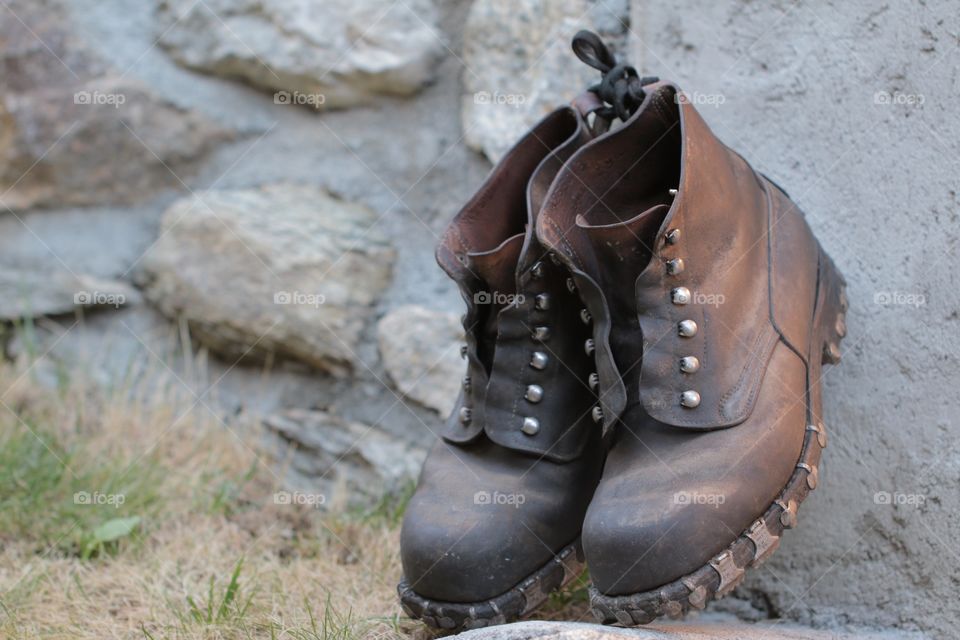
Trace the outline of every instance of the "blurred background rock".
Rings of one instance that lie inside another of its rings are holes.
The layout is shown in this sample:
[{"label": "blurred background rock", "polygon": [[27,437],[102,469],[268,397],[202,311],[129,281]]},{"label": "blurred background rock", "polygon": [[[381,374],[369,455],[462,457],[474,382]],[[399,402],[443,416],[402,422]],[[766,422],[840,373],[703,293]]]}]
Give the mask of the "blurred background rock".
[{"label": "blurred background rock", "polygon": [[64,375],[84,375],[112,388],[132,378],[181,385],[224,421],[253,418],[278,447],[296,447],[287,480],[294,487],[372,497],[412,476],[449,408],[460,375],[459,296],[432,260],[438,233],[520,132],[595,78],[569,51],[569,39],[579,28],[591,28],[616,45],[644,72],[678,81],[722,138],[791,192],[850,282],[851,309],[844,364],[825,377],[830,448],[823,469],[824,490],[803,510],[809,524],[784,539],[783,551],[721,606],[745,618],[787,617],[828,626],[850,622],[947,632],[959,621],[952,603],[960,561],[957,337],[960,300],[952,280],[957,261],[957,96],[960,23],[950,3],[793,2],[657,3],[640,0],[157,0],[2,0],[0,8],[0,334],[5,358],[27,364],[38,382],[55,387]]}]

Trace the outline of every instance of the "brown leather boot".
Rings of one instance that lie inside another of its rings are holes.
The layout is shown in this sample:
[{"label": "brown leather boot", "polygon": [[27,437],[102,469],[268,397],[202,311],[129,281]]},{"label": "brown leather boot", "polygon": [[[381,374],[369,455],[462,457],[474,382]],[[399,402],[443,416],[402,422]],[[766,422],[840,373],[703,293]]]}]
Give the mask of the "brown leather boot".
[{"label": "brown leather boot", "polygon": [[533,234],[536,211],[561,164],[591,136],[578,112],[566,107],[546,117],[504,157],[478,192],[450,224],[437,251],[438,262],[460,288],[467,305],[465,318],[467,374],[459,400],[440,440],[430,452],[405,515],[400,539],[404,577],[398,588],[404,611],[432,626],[445,629],[472,628],[511,621],[541,604],[549,593],[582,572],[583,558],[579,542],[581,523],[602,469],[603,449],[593,388],[593,354],[585,348],[591,335],[589,322],[565,269],[549,259]]},{"label": "brown leather boot", "polygon": [[[644,624],[661,615],[678,616],[732,590],[743,579],[745,569],[762,563],[776,548],[784,529],[796,526],[798,506],[818,483],[818,463],[827,438],[821,419],[821,366],[839,361],[839,340],[846,334],[844,280],[811,233],[802,215],[785,193],[720,142],[674,84],[656,83],[633,93],[643,100],[623,125],[575,153],[554,181],[538,220],[537,235],[569,267],[595,322],[601,389],[619,414],[605,468],[583,524],[583,545],[593,582],[591,605],[603,623]],[[617,378],[601,360],[611,354]]]}]

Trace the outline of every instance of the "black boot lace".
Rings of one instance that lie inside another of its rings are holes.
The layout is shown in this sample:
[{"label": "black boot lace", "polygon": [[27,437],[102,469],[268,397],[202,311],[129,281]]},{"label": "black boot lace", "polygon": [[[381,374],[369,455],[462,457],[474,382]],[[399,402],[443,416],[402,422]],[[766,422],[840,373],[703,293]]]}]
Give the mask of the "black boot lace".
[{"label": "black boot lace", "polygon": [[625,122],[639,107],[645,96],[643,86],[656,82],[660,79],[652,76],[640,77],[634,67],[623,63],[618,63],[615,56],[597,34],[586,30],[580,30],[574,37],[572,43],[573,51],[582,62],[600,71],[602,75],[601,82],[588,88],[609,106],[597,111],[597,115],[607,120],[611,120],[616,117]]}]

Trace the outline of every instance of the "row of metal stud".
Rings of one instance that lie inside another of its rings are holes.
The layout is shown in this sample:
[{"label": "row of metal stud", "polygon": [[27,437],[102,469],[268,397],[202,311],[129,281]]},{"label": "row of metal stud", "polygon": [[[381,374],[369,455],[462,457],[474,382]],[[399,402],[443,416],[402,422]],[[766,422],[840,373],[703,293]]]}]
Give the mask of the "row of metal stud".
[{"label": "row of metal stud", "polygon": [[[680,286],[671,289],[671,302],[676,305],[681,306],[691,303],[692,298],[690,290],[686,287]],[[695,356],[690,355],[679,358],[679,367],[681,372],[687,374],[696,373],[700,368],[700,360]],[[698,407],[701,402],[701,395],[695,390],[686,390],[681,393],[680,400],[681,406],[691,409]],[[698,333],[698,327],[695,321],[691,319],[683,319],[678,324],[678,333],[681,338],[692,338]],[[677,257],[666,261],[666,271],[668,275],[674,276],[683,272],[686,265],[682,258]],[[670,245],[677,245],[681,238],[681,231],[677,228],[666,231],[665,242]],[[669,189],[670,195],[676,197],[678,189]]]}]

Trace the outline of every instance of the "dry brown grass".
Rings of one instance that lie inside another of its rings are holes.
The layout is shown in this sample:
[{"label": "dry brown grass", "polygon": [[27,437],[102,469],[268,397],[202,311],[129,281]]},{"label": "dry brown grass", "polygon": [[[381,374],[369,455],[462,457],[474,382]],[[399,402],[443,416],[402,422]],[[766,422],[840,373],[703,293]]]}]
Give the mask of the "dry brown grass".
[{"label": "dry brown grass", "polygon": [[[186,411],[195,402],[172,386],[161,389],[118,389],[107,397],[101,390],[75,382],[57,392],[41,389],[28,374],[5,366],[0,372],[0,445],[4,450],[7,487],[0,490],[0,637],[98,638],[299,638],[396,637],[416,628],[400,614],[393,590],[399,573],[397,520],[387,512],[326,514],[308,507],[274,504],[273,496],[279,483],[262,451],[256,450],[254,429],[240,422],[229,429],[202,405]],[[132,533],[84,557],[84,542],[103,520],[137,516],[142,520]],[[125,495],[121,507],[76,504],[72,496],[78,491]],[[242,560],[234,592],[220,611],[235,568]],[[214,605],[209,616],[207,606],[212,592]]]},{"label": "dry brown grass", "polygon": [[[3,364],[0,369],[0,473],[0,535],[0,638],[384,638],[429,636],[420,625],[403,617],[396,600],[395,585],[399,576],[398,533],[400,506],[390,500],[365,512],[328,513],[307,507],[275,504],[273,494],[279,487],[276,464],[255,447],[256,429],[240,420],[228,426],[176,386],[130,386],[110,393],[74,380],[54,392],[35,384],[30,373]],[[90,544],[102,522],[121,517],[140,517],[132,532],[114,542]],[[546,617],[580,618],[586,610],[582,588],[548,606]],[[122,506],[76,504],[72,496],[78,491],[124,494]]]}]

